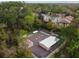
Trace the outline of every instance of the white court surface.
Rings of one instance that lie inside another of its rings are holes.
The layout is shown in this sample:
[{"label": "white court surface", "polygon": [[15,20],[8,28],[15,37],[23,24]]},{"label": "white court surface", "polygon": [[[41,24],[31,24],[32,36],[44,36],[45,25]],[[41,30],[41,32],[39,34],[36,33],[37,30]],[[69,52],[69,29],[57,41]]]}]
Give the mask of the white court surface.
[{"label": "white court surface", "polygon": [[44,48],[44,49],[49,50],[51,46],[52,46],[57,42],[60,40],[58,39],[54,36],[49,36],[49,37],[39,42],[39,45]]}]

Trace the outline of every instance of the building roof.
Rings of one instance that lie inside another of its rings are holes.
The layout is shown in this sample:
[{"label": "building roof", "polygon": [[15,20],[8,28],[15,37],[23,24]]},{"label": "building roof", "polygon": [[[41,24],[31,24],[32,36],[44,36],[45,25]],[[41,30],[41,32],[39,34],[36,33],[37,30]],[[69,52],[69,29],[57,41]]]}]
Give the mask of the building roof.
[{"label": "building roof", "polygon": [[48,15],[44,14],[41,15],[45,18],[43,18],[45,22],[46,22],[50,21],[48,20],[52,18]]},{"label": "building roof", "polygon": [[70,21],[72,21],[74,17],[70,16],[66,16],[66,20],[67,19]]},{"label": "building roof", "polygon": [[59,23],[63,23],[68,24],[72,21],[67,20],[69,19],[64,18],[60,20]]},{"label": "building roof", "polygon": [[49,19],[53,22],[63,23],[68,24],[72,22],[70,21],[72,21],[74,17],[72,16],[66,16],[65,18],[65,14],[56,14],[55,16],[51,16],[44,14],[41,15],[44,17],[44,21],[47,22],[49,21]]},{"label": "building roof", "polygon": [[64,19],[60,21],[63,23],[69,23],[67,24],[71,23],[72,19],[73,21],[73,17],[71,16],[67,16],[63,18]]},{"label": "building roof", "polygon": [[40,44],[41,44],[48,48],[48,49],[52,46],[58,41],[60,40],[55,38],[57,37],[53,36],[49,36],[49,37],[41,41]]}]

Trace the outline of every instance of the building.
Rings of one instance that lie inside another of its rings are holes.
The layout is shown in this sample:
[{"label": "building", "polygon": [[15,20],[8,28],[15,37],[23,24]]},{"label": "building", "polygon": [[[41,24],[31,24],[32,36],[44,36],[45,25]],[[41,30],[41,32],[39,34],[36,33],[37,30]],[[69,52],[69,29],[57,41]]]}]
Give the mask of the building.
[{"label": "building", "polygon": [[44,21],[47,22],[49,22],[51,18],[50,16],[43,14],[40,15],[42,16]]},{"label": "building", "polygon": [[70,16],[65,16],[65,14],[58,14],[50,16],[50,15],[45,14],[41,14],[43,22],[44,21],[45,22],[49,22],[50,21],[56,24],[62,25],[61,24],[66,26],[67,25],[71,23],[71,21],[75,18],[73,16],[69,15]]},{"label": "building", "polygon": [[54,36],[49,36],[49,37],[45,39],[40,42],[39,43],[40,46],[47,50],[51,50],[50,49],[53,45],[59,41],[59,39],[58,39]]}]

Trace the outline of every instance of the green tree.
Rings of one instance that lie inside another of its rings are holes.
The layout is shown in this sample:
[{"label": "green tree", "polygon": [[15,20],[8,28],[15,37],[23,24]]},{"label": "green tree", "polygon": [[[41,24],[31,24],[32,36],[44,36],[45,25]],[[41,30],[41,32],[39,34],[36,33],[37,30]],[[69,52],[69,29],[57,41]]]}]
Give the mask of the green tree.
[{"label": "green tree", "polygon": [[42,23],[44,23],[39,19],[35,19],[33,26],[37,29],[41,28],[42,27]]},{"label": "green tree", "polygon": [[53,30],[55,28],[55,24],[53,22],[49,21],[47,24],[47,29],[49,30]]},{"label": "green tree", "polygon": [[[26,4],[22,2],[1,2],[0,5],[0,57],[16,57],[20,56],[20,54],[18,54],[18,56],[16,51],[20,49],[16,47],[19,47],[19,44],[22,42],[19,40],[23,40],[19,38],[23,37],[19,35],[21,34],[20,30],[26,30],[26,31],[28,30],[23,28],[26,28],[25,23],[24,25],[25,19],[24,21],[25,18],[23,17],[27,16],[27,18],[33,19],[28,16],[27,15]],[[25,48],[26,49],[25,47],[23,51],[23,48],[20,48],[23,54],[24,55],[21,55],[21,57],[26,56],[24,57],[28,57],[26,54],[30,55],[29,56],[30,57],[31,57],[30,54],[32,53],[27,49],[27,52],[25,52]],[[30,53],[28,53],[29,51]]]},{"label": "green tree", "polygon": [[59,36],[62,36],[60,37],[67,41],[66,44],[67,44],[66,49],[67,50],[69,55],[73,57],[75,56],[75,52],[77,52],[75,50],[79,48],[79,42],[78,44],[79,40],[79,36],[78,38],[79,34],[77,28],[75,28],[72,24],[71,26],[64,28],[62,28],[59,34]]},{"label": "green tree", "polygon": [[33,29],[32,28],[33,23],[34,25],[34,16],[31,16],[29,15],[25,17],[25,22],[28,26],[29,30]]}]

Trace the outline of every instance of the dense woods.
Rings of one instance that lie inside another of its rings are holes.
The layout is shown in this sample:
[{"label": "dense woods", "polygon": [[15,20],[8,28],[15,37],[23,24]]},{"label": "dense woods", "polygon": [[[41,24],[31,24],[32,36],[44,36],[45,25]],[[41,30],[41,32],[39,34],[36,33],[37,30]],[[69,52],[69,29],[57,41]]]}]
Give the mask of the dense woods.
[{"label": "dense woods", "polygon": [[[79,8],[78,4],[38,4],[40,3],[36,4],[31,4],[24,2],[1,2],[0,5],[0,57],[20,57],[18,58],[23,57],[32,57],[32,55],[31,48],[30,50],[27,46],[27,42],[26,44],[27,39],[26,39],[29,33],[36,29],[41,29],[39,28],[45,29],[49,31],[55,31],[55,33],[56,33],[61,37],[59,38],[64,38],[62,39],[67,41],[65,47],[62,48],[62,51],[60,51],[54,55],[57,55],[54,57],[61,57],[61,55],[64,55],[66,57],[79,57],[79,31],[78,27],[79,23],[78,25],[79,21]],[[49,12],[54,14],[57,13],[65,13],[67,15],[69,14],[75,17],[74,19],[68,27],[60,27],[55,24],[51,22],[47,23],[45,23],[39,19],[38,14],[43,13],[47,13]],[[23,39],[23,35],[26,35],[25,39],[24,37]],[[57,31],[58,30],[60,31]],[[67,53],[64,53],[65,52]]]},{"label": "dense woods", "polygon": [[[26,3],[18,2],[4,2],[0,4],[0,57],[31,57],[31,52],[28,48],[27,50],[26,42],[23,41],[26,41],[26,38],[23,38],[21,37],[29,31],[25,29],[27,28],[26,24],[29,24],[30,20],[32,21],[33,17],[34,18],[31,12],[29,11],[31,10],[28,10],[25,4]],[[29,21],[27,20],[25,19],[29,19]],[[31,22],[30,24],[32,24]],[[28,13],[29,12],[31,13]],[[31,28],[31,25],[30,26]]]}]

